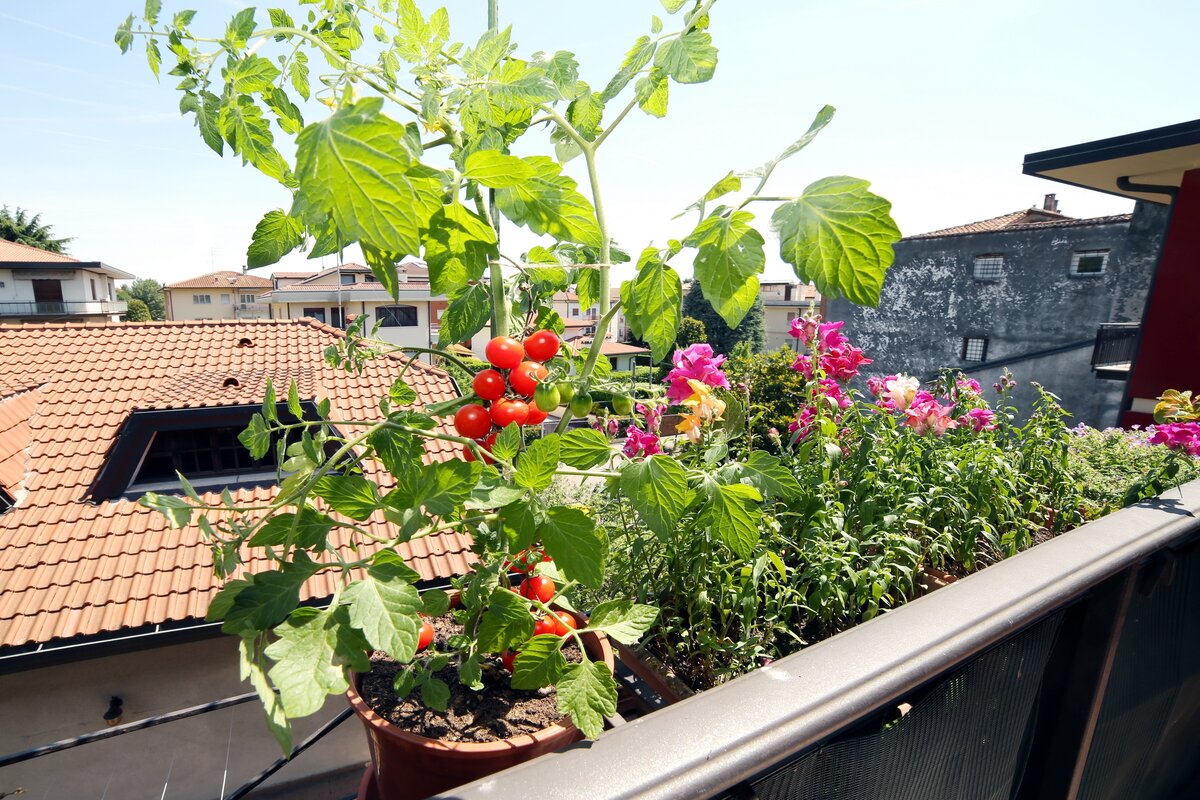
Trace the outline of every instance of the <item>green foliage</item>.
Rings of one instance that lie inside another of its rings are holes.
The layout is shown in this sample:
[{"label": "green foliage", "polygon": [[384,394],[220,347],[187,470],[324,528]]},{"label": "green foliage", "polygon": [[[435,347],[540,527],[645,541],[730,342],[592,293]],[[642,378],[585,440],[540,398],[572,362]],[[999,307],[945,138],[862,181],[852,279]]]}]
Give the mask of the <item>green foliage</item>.
[{"label": "green foliage", "polygon": [[1147,477],[1160,476],[1171,462],[1178,461],[1178,473],[1155,488],[1154,495],[1173,486],[1200,477],[1200,459],[1181,457],[1164,447],[1148,445],[1148,433],[1114,428],[1100,430],[1079,426],[1073,430],[1069,445],[1068,469],[1073,480],[1077,482],[1087,503],[1085,513],[1090,518],[1102,516],[1125,506],[1131,490],[1141,490],[1140,484]]},{"label": "green foliage", "polygon": [[736,353],[728,358],[724,366],[728,378],[732,384],[745,384],[749,391],[748,418],[756,446],[777,449],[769,434],[770,429],[786,432],[788,424],[794,420],[798,409],[807,397],[806,380],[802,374],[792,369],[797,353],[786,347],[764,353]]},{"label": "green foliage", "polygon": [[146,303],[141,300],[135,298],[128,301],[128,306],[127,313],[121,316],[121,321],[136,322],[146,322],[152,319],[150,311]]},{"label": "green foliage", "polygon": [[18,243],[55,253],[65,253],[67,244],[72,241],[72,237],[54,238],[52,226],[41,224],[41,213],[30,216],[27,210],[17,207],[14,212],[10,212],[9,207],[5,205],[0,208],[0,239]]},{"label": "green foliage", "polygon": [[683,296],[682,315],[698,320],[703,326],[708,342],[717,353],[732,353],[738,345],[744,342],[755,352],[761,351],[765,345],[764,309],[755,284],[755,291],[747,309],[736,326],[731,327],[720,313],[713,307],[698,279],[693,278],[690,288]]},{"label": "green foliage", "polygon": [[684,349],[692,344],[708,342],[705,324],[697,318],[689,316],[682,316],[675,344],[676,349]]},{"label": "green foliage", "polygon": [[117,299],[129,303],[131,312],[133,300],[144,303],[149,313],[149,319],[158,320],[165,320],[165,302],[163,286],[160,282],[149,278],[142,278],[134,281],[127,286],[117,287]]}]

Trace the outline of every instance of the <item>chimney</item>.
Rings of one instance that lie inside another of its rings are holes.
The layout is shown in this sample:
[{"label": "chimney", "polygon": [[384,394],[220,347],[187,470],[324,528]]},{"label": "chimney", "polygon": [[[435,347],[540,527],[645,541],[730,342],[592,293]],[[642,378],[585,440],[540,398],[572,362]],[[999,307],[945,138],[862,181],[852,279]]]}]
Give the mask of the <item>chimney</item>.
[{"label": "chimney", "polygon": [[1053,212],[1058,212],[1058,203],[1055,193],[1051,193],[1044,196],[1043,210]]}]

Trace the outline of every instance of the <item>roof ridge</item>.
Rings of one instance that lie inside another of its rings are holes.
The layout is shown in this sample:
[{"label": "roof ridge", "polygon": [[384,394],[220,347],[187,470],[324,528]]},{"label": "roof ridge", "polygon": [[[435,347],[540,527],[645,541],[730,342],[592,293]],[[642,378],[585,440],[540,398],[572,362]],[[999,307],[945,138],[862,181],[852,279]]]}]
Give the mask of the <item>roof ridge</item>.
[{"label": "roof ridge", "polygon": [[0,321],[0,329],[60,329],[93,328],[98,329],[132,327],[148,327],[159,326],[166,327],[251,325],[281,325],[292,324],[298,321],[291,319],[231,319],[183,320],[167,320],[134,321],[59,321],[37,322],[14,322]]},{"label": "roof ridge", "polygon": [[59,253],[30,245],[20,242],[4,239],[6,240],[2,240],[4,245],[13,246],[37,252],[41,254],[46,254],[64,259],[64,260],[73,262],[80,263],[80,259],[74,257],[63,253]]},{"label": "roof ridge", "polygon": [[[1051,212],[1034,208],[973,222],[904,237],[909,240],[1004,232],[1055,226],[1067,227],[1123,221],[1128,221],[1132,219],[1131,213],[1085,218],[1072,217],[1056,212]],[[1017,223],[1011,222],[990,227],[975,227],[1010,219],[1014,220],[1029,212],[1052,215],[1056,218]]]}]

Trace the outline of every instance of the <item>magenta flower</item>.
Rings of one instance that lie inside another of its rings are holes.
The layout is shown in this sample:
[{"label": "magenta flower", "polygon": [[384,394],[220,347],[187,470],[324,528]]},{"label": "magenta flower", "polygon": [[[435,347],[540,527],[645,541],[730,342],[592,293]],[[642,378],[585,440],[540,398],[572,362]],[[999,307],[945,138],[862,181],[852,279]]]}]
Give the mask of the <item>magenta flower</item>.
[{"label": "magenta flower", "polygon": [[871,364],[872,360],[864,357],[861,349],[850,345],[843,340],[843,344],[832,348],[820,357],[820,366],[829,377],[841,382],[847,382],[857,376],[861,366]]},{"label": "magenta flower", "polygon": [[688,380],[695,380],[715,388],[729,388],[728,379],[720,369],[725,360],[724,355],[714,355],[711,346],[707,344],[694,344],[683,350],[676,350],[673,356],[674,369],[669,372],[665,379],[669,384],[667,391],[667,398],[677,404],[692,396],[694,392],[688,384]]},{"label": "magenta flower", "polygon": [[662,417],[665,411],[665,407],[658,404],[650,404],[638,403],[634,406],[636,412],[643,415],[646,423],[646,430],[651,433],[658,434],[660,429]]},{"label": "magenta flower", "polygon": [[639,456],[649,456],[661,453],[658,436],[641,430],[633,425],[629,425],[626,430],[626,441],[622,451],[627,457],[632,458]]},{"label": "magenta flower", "polygon": [[993,411],[981,408],[974,408],[967,412],[965,416],[969,424],[971,424],[976,432],[987,431],[993,430],[997,427],[995,421],[995,415]]},{"label": "magenta flower", "polygon": [[816,409],[810,406],[806,406],[799,412],[798,417],[789,424],[788,429],[792,435],[790,443],[794,444],[806,438],[812,432],[815,420],[817,416]]},{"label": "magenta flower", "polygon": [[1152,434],[1148,440],[1148,444],[1161,444],[1172,450],[1182,450],[1193,456],[1200,456],[1200,423],[1194,422],[1178,422],[1153,426]]},{"label": "magenta flower", "polygon": [[961,390],[970,391],[980,395],[981,391],[981,386],[977,380],[963,377],[956,380],[956,387]]},{"label": "magenta flower", "polygon": [[943,436],[947,430],[957,427],[959,423],[950,416],[954,406],[941,404],[926,391],[921,391],[916,394],[913,402],[905,411],[904,424],[914,429],[917,434],[923,435],[930,432],[939,437]]},{"label": "magenta flower", "polygon": [[828,378],[818,381],[817,391],[821,394],[835,401],[837,405],[840,409],[847,409],[851,404],[851,400],[842,390],[841,386],[833,379]]}]

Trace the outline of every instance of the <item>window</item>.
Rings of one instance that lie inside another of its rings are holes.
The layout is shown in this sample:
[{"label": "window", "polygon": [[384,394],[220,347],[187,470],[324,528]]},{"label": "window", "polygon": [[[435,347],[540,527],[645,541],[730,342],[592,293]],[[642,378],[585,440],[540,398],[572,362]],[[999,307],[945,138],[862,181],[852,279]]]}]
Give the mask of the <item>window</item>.
[{"label": "window", "polygon": [[193,304],[198,305],[204,305],[211,304],[211,296],[206,294],[200,295],[193,295],[192,300]]},{"label": "window", "polygon": [[330,324],[337,328],[345,328],[344,319],[344,310],[339,307],[334,307],[330,309]]},{"label": "window", "polygon": [[403,306],[381,306],[376,309],[376,313],[381,323],[381,327],[414,327],[418,325],[418,312],[415,306],[401,305]]},{"label": "window", "polygon": [[974,263],[974,278],[977,280],[999,280],[1003,275],[1004,259],[1003,255],[995,254],[975,256]]},{"label": "window", "polygon": [[15,504],[14,499],[4,488],[0,487],[0,515],[11,509]]},{"label": "window", "polygon": [[247,449],[237,438],[243,427],[219,427],[215,428],[156,432],[132,484],[161,483],[177,483],[176,472],[182,473],[190,481],[204,483],[207,477],[234,476],[244,473],[275,472],[275,447],[269,448],[267,456],[262,459],[253,459]]},{"label": "window", "polygon": [[89,279],[91,292],[91,297],[93,301],[98,300],[97,290],[96,285],[95,279]]},{"label": "window", "polygon": [[340,276],[340,283],[343,285],[350,285],[355,283],[355,275],[352,273],[342,273]]},{"label": "window", "polygon": [[379,278],[372,272],[364,274],[364,281],[368,283],[379,283]]},{"label": "window", "polygon": [[1102,250],[1087,250],[1075,251],[1072,256],[1071,275],[1102,275],[1105,271],[1110,250],[1104,249]]},{"label": "window", "polygon": [[313,308],[303,308],[303,316],[312,318],[324,323],[326,322],[326,313],[324,308],[317,307]]},{"label": "window", "polygon": [[962,338],[961,355],[962,360],[980,362],[984,361],[986,358],[988,339],[984,337],[966,337]]},{"label": "window", "polygon": [[240,294],[240,302],[243,304],[252,304],[257,302],[256,296],[252,294]]}]

